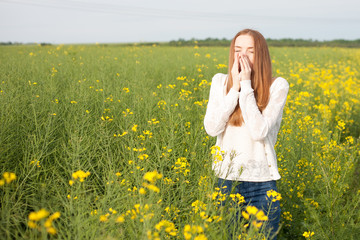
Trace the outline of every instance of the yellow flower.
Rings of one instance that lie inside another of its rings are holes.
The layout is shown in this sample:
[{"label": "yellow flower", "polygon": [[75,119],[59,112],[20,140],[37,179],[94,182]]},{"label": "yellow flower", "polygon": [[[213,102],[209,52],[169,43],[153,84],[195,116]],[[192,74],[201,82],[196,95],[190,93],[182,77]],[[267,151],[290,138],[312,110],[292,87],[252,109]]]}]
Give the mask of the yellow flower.
[{"label": "yellow flower", "polygon": [[154,185],[153,184],[143,183],[143,186],[149,189],[150,190],[155,191],[153,192],[159,193],[160,191],[160,189]]},{"label": "yellow flower", "polygon": [[134,124],[132,128],[132,131],[136,132],[137,130],[138,125]]},{"label": "yellow flower", "polygon": [[[258,210],[255,206],[247,206],[245,210],[246,211],[242,211],[242,216],[247,220],[249,220],[251,216],[251,215],[255,216],[256,220],[261,221],[267,221],[268,219],[268,218],[264,213],[262,210]],[[257,226],[256,224],[255,226]]]},{"label": "yellow flower", "polygon": [[314,235],[314,232],[308,231],[309,232],[304,232],[303,235],[305,238],[309,238]]},{"label": "yellow flower", "polygon": [[99,219],[101,223],[102,222],[106,222],[108,220],[107,215],[101,215]]},{"label": "yellow flower", "polygon": [[256,227],[256,228],[260,228],[262,226],[262,222],[257,222],[255,219],[253,222],[252,220],[252,225]]},{"label": "yellow flower", "polygon": [[157,180],[162,178],[162,174],[159,174],[156,170],[152,172],[148,172],[144,175],[143,179],[149,181],[150,183],[154,183]]},{"label": "yellow flower", "polygon": [[89,176],[90,174],[90,172],[85,172],[81,170],[79,170],[75,172],[72,175],[73,179],[77,180],[78,178],[80,182],[83,182],[85,178]]},{"label": "yellow flower", "polygon": [[195,226],[197,225],[192,226],[188,225],[185,225],[184,230],[184,238],[187,240],[191,239],[193,236],[193,235],[195,236],[194,239],[201,240],[206,240],[207,238],[203,233],[204,231],[202,227],[200,226]]},{"label": "yellow flower", "polygon": [[249,214],[254,215],[258,212],[258,209],[254,206],[248,206],[247,205],[246,210]]},{"label": "yellow flower", "polygon": [[59,218],[61,216],[60,212],[56,212],[52,214],[52,215],[48,218],[52,221]]},{"label": "yellow flower", "polygon": [[338,124],[336,128],[342,131],[343,129],[344,131],[345,127],[346,123],[342,120],[340,120],[339,119]]},{"label": "yellow flower", "polygon": [[176,236],[177,232],[177,228],[176,230],[174,223],[171,222],[166,220],[162,220],[157,224],[155,225],[155,229],[159,232],[164,228],[166,233],[171,236]]},{"label": "yellow flower", "polygon": [[124,131],[121,135],[119,134],[116,136],[121,137],[125,135],[129,133],[126,131]]},{"label": "yellow flower", "polygon": [[44,225],[46,228],[50,228],[52,225],[52,220],[49,219],[49,218],[45,221]]},{"label": "yellow flower", "polygon": [[148,158],[148,155],[146,154],[142,154],[137,157],[141,160],[144,160]]},{"label": "yellow flower", "polygon": [[215,66],[218,68],[216,69],[227,68],[227,65],[223,64],[219,64]]},{"label": "yellow flower", "polygon": [[42,219],[47,217],[49,214],[49,212],[48,211],[44,209],[40,209],[39,211],[35,212],[31,212],[28,217],[30,219],[28,220],[34,221],[38,221]]},{"label": "yellow flower", "polygon": [[241,194],[237,193],[238,194],[231,194],[229,195],[231,199],[235,202],[237,202],[237,204],[245,203],[245,199],[244,198]]},{"label": "yellow flower", "polygon": [[38,225],[33,221],[28,221],[28,226],[31,228],[35,228],[33,229],[38,228]]},{"label": "yellow flower", "polygon": [[5,182],[8,184],[15,180],[16,180],[16,176],[15,173],[7,172],[6,171],[3,175]]},{"label": "yellow flower", "polygon": [[250,216],[247,212],[243,211],[242,212],[242,216],[247,220],[249,220]]},{"label": "yellow flower", "polygon": [[139,193],[143,195],[146,194],[146,190],[144,188],[140,188],[139,191]]},{"label": "yellow flower", "polygon": [[116,219],[117,224],[118,223],[123,223],[125,220],[124,216],[122,215],[120,216]]},{"label": "yellow flower", "polygon": [[48,233],[53,234],[51,235],[55,235],[57,233],[55,228],[54,227],[50,227],[46,229]]},{"label": "yellow flower", "polygon": [[267,190],[267,195],[271,200],[272,198],[272,202],[274,202],[278,201],[282,199],[281,194],[273,190],[269,190],[268,192]]},{"label": "yellow flower", "polygon": [[160,100],[157,104],[159,108],[165,109],[166,103],[167,105],[166,101],[162,100]]},{"label": "yellow flower", "polygon": [[268,220],[268,216],[266,216],[262,210],[259,210],[257,214],[256,213],[256,218],[261,221],[267,221]]}]

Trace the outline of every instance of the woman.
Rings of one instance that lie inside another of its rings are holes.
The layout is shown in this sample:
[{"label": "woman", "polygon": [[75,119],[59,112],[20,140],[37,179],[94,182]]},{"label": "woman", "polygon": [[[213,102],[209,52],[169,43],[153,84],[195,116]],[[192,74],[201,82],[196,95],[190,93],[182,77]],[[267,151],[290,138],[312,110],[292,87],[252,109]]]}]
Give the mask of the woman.
[{"label": "woman", "polygon": [[216,175],[219,179],[218,184],[223,193],[239,193],[245,198],[246,204],[254,206],[268,214],[267,229],[271,231],[270,236],[274,240],[278,231],[280,216],[280,208],[279,201],[273,202],[267,196],[267,192],[271,190],[277,191],[276,182],[280,177],[277,167],[277,160],[274,148],[282,118],[282,114],[289,88],[288,82],[282,77],[272,78],[271,60],[265,38],[259,32],[249,29],[245,29],[236,34],[232,41],[230,46],[228,74],[217,73],[212,80],[208,105],[204,121],[205,130],[210,136],[217,137],[216,145],[225,153],[221,161],[214,161],[213,166]]}]

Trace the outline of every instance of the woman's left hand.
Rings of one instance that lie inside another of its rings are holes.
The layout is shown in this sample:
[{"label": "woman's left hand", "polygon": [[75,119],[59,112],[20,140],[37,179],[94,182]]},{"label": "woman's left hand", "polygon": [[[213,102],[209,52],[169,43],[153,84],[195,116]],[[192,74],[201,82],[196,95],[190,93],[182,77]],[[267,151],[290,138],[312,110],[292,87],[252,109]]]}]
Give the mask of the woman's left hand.
[{"label": "woman's left hand", "polygon": [[240,71],[241,76],[241,80],[251,80],[251,70],[250,61],[246,55],[241,55],[240,59],[241,73]]}]

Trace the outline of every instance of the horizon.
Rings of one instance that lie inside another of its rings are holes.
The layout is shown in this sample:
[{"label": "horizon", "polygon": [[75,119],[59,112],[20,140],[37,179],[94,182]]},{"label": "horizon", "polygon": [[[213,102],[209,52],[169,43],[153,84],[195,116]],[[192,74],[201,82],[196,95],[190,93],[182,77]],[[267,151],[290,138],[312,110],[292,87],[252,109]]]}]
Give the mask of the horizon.
[{"label": "horizon", "polygon": [[[212,40],[222,40],[231,41],[231,39],[221,38],[215,38],[207,37],[209,38],[199,39],[195,38],[185,39],[180,38],[176,40],[164,41],[154,41],[132,42],[86,42],[80,43],[82,42],[76,43],[55,43],[40,41],[42,42],[20,42],[6,41],[2,41],[1,40],[0,45],[9,45],[9,43],[12,45],[36,45],[40,44],[51,45],[82,45],[103,44],[125,44],[123,45],[130,44],[143,44],[160,43],[158,44],[165,43],[169,43],[174,41],[176,42],[183,41],[187,42],[194,41],[206,41],[207,39]],[[323,43],[337,41],[355,42],[360,41],[360,38],[354,39],[342,39],[320,40],[315,39],[293,38],[281,38],[277,39],[273,38],[266,38],[267,41],[271,40],[272,41],[281,41],[286,40],[295,41],[316,42]]]}]

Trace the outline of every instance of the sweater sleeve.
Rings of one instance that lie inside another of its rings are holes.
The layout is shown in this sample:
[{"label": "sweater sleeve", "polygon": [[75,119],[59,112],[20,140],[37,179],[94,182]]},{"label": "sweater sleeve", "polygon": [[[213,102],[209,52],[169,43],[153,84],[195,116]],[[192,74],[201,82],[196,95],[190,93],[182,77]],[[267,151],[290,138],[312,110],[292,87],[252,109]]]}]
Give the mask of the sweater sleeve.
[{"label": "sweater sleeve", "polygon": [[284,79],[278,79],[283,81],[280,81],[270,93],[270,98],[268,104],[261,114],[260,110],[258,108],[254,94],[254,91],[251,86],[251,80],[245,80],[241,81],[241,90],[239,100],[240,107],[243,115],[244,121],[248,128],[251,136],[255,141],[262,140],[267,136],[269,132],[275,125],[279,120],[281,123],[282,114],[283,110],[286,100],[289,88],[288,82]]},{"label": "sweater sleeve", "polygon": [[224,85],[222,80],[223,74],[216,74],[212,80],[210,91],[209,99],[206,112],[204,119],[204,126],[206,131],[209,135],[214,137],[217,136],[223,132],[228,121],[230,116],[238,103],[239,96],[239,92],[233,89],[230,90],[226,96],[223,96]]}]

